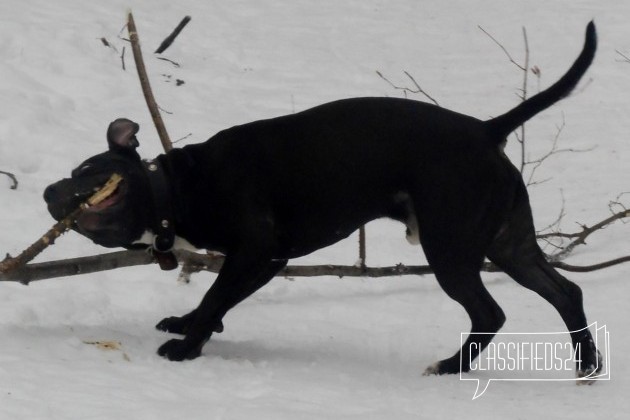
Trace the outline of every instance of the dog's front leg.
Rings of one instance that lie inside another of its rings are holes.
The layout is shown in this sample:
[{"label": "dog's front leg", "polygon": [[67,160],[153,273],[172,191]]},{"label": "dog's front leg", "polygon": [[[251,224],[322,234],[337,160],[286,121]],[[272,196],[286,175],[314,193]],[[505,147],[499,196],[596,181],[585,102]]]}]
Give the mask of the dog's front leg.
[{"label": "dog's front leg", "polygon": [[[173,316],[165,318],[156,325],[156,329],[173,334],[186,335],[197,315],[197,308],[189,313],[182,316]],[[251,283],[251,287],[244,289],[232,307],[248,297],[274,277],[276,274],[286,266],[288,260],[273,260],[266,269],[261,272],[257,281]],[[218,320],[213,328],[213,332],[219,333],[223,332],[224,328],[222,320]]]},{"label": "dog's front leg", "polygon": [[199,357],[202,348],[221,321],[223,317],[230,309],[264,285],[281,269],[285,266],[287,261],[272,261],[267,257],[260,255],[252,255],[249,251],[240,253],[228,254],[216,280],[204,297],[198,308],[189,314],[190,318],[184,339],[171,339],[159,348],[158,354],[171,360],[177,361]]}]

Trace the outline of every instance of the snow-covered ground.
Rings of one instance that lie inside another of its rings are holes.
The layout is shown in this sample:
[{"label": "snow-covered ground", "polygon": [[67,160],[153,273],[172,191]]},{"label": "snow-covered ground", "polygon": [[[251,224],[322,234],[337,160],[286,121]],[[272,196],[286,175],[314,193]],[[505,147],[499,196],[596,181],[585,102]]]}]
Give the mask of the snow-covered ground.
[{"label": "snow-covered ground", "polygon": [[[575,94],[527,123],[528,152],[533,159],[547,152],[564,117],[559,147],[593,151],[553,155],[537,172],[536,179],[549,181],[529,189],[538,227],[553,223],[564,204],[563,230],[572,231],[608,216],[608,202],[630,188],[628,127],[630,68],[614,50],[630,54],[630,2],[619,0],[476,0],[336,0],[88,1],[2,0],[0,7],[0,170],[14,172],[21,184],[14,192],[7,177],[0,175],[0,252],[17,254],[53,223],[40,197],[46,185],[62,177],[85,158],[104,149],[107,123],[122,115],[141,123],[140,153],[147,158],[160,153],[160,145],[145,106],[128,46],[122,71],[120,55],[126,43],[118,38],[128,7],[133,8],[154,90],[170,133],[181,145],[202,141],[219,130],[248,121],[294,112],[334,99],[356,96],[402,96],[375,74],[377,69],[398,85],[409,84],[402,71],[407,70],[442,106],[481,118],[498,115],[516,104],[522,74],[477,26],[487,29],[520,62],[523,56],[522,26],[527,28],[532,63],[541,69],[540,88],[548,86],[566,70],[582,47],[585,24],[594,17],[601,41],[595,62]],[[199,273],[188,286],[178,285],[174,275],[150,266],[37,282],[28,287],[9,283],[0,284],[0,419],[255,419],[627,418],[630,369],[625,363],[630,315],[630,264],[590,273],[567,275],[583,288],[588,318],[608,327],[611,335],[611,380],[580,388],[570,382],[493,382],[484,396],[471,402],[475,386],[454,376],[421,377],[425,366],[456,351],[461,333],[470,327],[464,311],[441,291],[432,276],[377,279],[277,279],[226,316],[226,330],[207,345],[201,358],[174,364],[158,357],[154,351],[169,336],[152,328],[162,317],[184,313],[196,305],[214,277]],[[483,275],[485,282],[509,318],[502,331],[564,331],[564,324],[549,304],[500,273]],[[403,226],[385,220],[368,224],[368,264],[423,263],[422,251],[405,243]],[[567,260],[575,264],[588,264],[630,253],[628,225],[619,223],[596,234]],[[39,257],[39,261],[100,253],[104,250],[72,232]],[[353,264],[358,257],[354,237],[295,262]],[[164,56],[181,64],[179,68],[150,54],[187,13],[193,19]],[[87,343],[97,341],[119,342],[112,351]],[[520,157],[513,137],[507,150],[514,161]],[[537,81],[530,81],[530,93],[537,91]],[[467,378],[484,378],[483,373],[470,373]],[[118,50],[102,45],[103,36]]]}]

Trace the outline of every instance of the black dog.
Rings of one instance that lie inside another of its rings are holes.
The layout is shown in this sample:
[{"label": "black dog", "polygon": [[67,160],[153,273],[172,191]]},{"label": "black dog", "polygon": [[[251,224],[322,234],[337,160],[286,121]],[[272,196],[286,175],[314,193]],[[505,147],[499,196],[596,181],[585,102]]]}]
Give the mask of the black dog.
[{"label": "black dog", "polygon": [[72,176],[47,187],[44,196],[53,218],[63,218],[115,172],[125,179],[114,196],[88,210],[76,220],[75,229],[97,243],[109,247],[151,247],[163,253],[184,240],[196,248],[220,251],[227,257],[219,275],[197,309],[184,316],[166,318],[157,325],[157,329],[186,336],[182,339],[172,339],[161,346],[157,353],[171,360],[195,359],[212,333],[222,330],[222,319],[228,311],[268,282],[292,258],[302,256],[345,238],[366,222],[386,216],[406,224],[409,239],[418,238],[442,289],[465,308],[472,322],[471,335],[458,353],[427,368],[427,373],[455,373],[464,370],[492,338],[486,333],[496,333],[505,321],[504,313],[482,284],[479,271],[486,256],[520,284],[539,293],[557,309],[572,334],[573,344],[581,348],[582,362],[577,365],[578,375],[587,375],[599,368],[598,354],[587,328],[580,288],[560,275],[547,263],[536,241],[527,192],[519,173],[502,152],[508,134],[525,121],[570,93],[591,63],[597,46],[594,24],[588,24],[584,49],[568,72],[555,84],[500,117],[484,121],[413,100],[386,98],[361,98],[336,101],[296,114],[242,125],[220,132],[206,142],[171,151],[145,163],[136,152],[138,125],[124,118],[112,122],[107,133],[109,151],[90,158],[72,172]]}]

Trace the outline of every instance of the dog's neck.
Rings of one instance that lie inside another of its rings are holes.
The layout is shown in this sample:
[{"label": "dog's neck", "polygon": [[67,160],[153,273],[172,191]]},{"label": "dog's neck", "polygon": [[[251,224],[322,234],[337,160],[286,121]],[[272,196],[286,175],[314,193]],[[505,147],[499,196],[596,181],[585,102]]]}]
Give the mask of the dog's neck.
[{"label": "dog's neck", "polygon": [[[134,242],[153,246],[160,238],[160,231],[162,227],[162,220],[167,220],[173,239],[171,247],[177,249],[208,249],[225,253],[228,234],[222,224],[205,223],[200,226],[198,222],[202,217],[208,220],[225,220],[225,214],[220,213],[223,208],[210,198],[217,196],[212,181],[216,178],[212,172],[216,164],[208,157],[202,165],[193,157],[205,154],[205,145],[201,144],[172,150],[155,158],[152,162],[157,165],[157,171],[161,171],[164,187],[150,186],[153,195],[163,194],[159,200],[162,204],[154,204],[155,198],[146,204],[148,209],[144,227],[146,233]],[[149,172],[149,184],[153,183]],[[168,216],[161,216],[170,212]]]},{"label": "dog's neck", "polygon": [[153,233],[151,238],[147,238],[145,233],[138,242],[150,244],[151,249],[155,258],[160,266],[161,270],[172,270],[178,267],[177,259],[172,251],[175,243],[175,231],[171,189],[162,163],[158,158],[150,161],[143,161],[142,165],[146,175],[150,191],[151,205],[153,218],[148,221],[150,229]]},{"label": "dog's neck", "polygon": [[158,158],[150,161],[143,161],[143,166],[145,170],[149,184],[152,202],[153,214],[153,218],[150,228],[154,235],[151,245],[155,251],[164,253],[172,251],[175,240],[175,231],[172,199],[171,194],[171,189],[162,163]]},{"label": "dog's neck", "polygon": [[158,252],[165,253],[175,250],[184,250],[195,251],[199,249],[193,245],[186,239],[176,234],[177,225],[181,223],[176,214],[174,202],[178,200],[169,179],[171,167],[168,158],[162,155],[152,160],[146,160],[142,162],[149,184],[152,199],[150,204],[152,209],[151,214],[150,224],[140,238],[136,240],[133,244],[143,244]]}]

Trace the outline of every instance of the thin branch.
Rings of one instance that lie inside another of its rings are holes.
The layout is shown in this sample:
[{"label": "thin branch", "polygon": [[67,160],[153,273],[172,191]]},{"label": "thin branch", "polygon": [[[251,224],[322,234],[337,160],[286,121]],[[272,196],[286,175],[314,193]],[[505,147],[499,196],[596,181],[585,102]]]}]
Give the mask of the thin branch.
[{"label": "thin branch", "polygon": [[193,135],[192,133],[188,133],[188,134],[174,141],[173,140],[173,144],[176,144],[182,141],[187,139]]},{"label": "thin branch", "polygon": [[140,46],[139,39],[132,13],[128,12],[128,30],[134,58],[144,97],[157,130],[163,147],[166,152],[170,151],[173,147],[158,109],[154,96],[152,92],[144,63]]},{"label": "thin branch", "polygon": [[400,90],[404,92],[406,97],[407,92],[415,94],[419,93],[423,95],[433,103],[438,106],[440,106],[438,102],[431,96],[427,92],[423,90],[412,76],[405,70],[404,73],[411,81],[415,85],[415,90],[407,87],[401,87],[396,85],[386,78],[380,71],[376,71],[377,75],[386,82],[392,87],[397,90]]},{"label": "thin branch", "polygon": [[406,71],[404,71],[404,73],[412,82],[415,85],[417,93],[421,93],[422,94],[435,104],[435,105],[440,106],[438,102],[431,96],[425,91],[421,88],[414,78]]},{"label": "thin branch", "polygon": [[560,250],[562,249],[562,245],[557,245],[550,240],[555,237],[545,235],[547,234],[542,234],[539,232],[551,231],[555,232],[559,232],[560,226],[565,215],[565,199],[562,188],[560,192],[562,204],[556,220],[555,220],[547,226],[539,231],[536,232],[536,238],[543,241],[548,245]]},{"label": "thin branch", "polygon": [[[517,63],[505,47],[501,43],[482,27],[478,25],[478,28],[496,44],[505,54],[510,62],[523,72],[523,81],[520,95],[518,95],[521,101],[526,101],[528,94],[528,84],[529,62],[529,54],[530,56],[529,46],[526,28],[522,26],[522,31],[523,35],[525,52],[524,65]],[[522,175],[527,164],[525,156],[526,156],[526,133],[525,124],[520,125],[520,136],[518,132],[514,133],[521,149],[521,156],[520,171]],[[538,74],[540,74],[539,69],[536,67]]]},{"label": "thin branch", "polygon": [[105,37],[101,37],[100,40],[102,44],[106,47],[110,48],[116,52],[117,54],[118,52],[118,51],[116,47],[108,41]]},{"label": "thin branch", "polygon": [[[524,26],[522,29],[524,41],[525,51],[525,64],[521,68],[523,72],[522,101],[526,101],[528,92],[527,83],[528,83],[529,61],[529,47],[526,29]],[[522,175],[525,165],[524,161],[526,153],[525,146],[526,146],[525,137],[526,132],[525,124],[522,124],[520,128],[521,132],[521,173]]]},{"label": "thin branch", "polygon": [[124,46],[123,45],[121,56],[120,54],[120,58],[122,63],[122,68],[125,72],[126,71],[125,58],[126,47]]},{"label": "thin branch", "polygon": [[[175,114],[171,111],[166,110],[161,107],[158,107],[158,108],[160,111],[170,115],[171,115]],[[172,142],[170,143],[174,143],[176,142]]]},{"label": "thin branch", "polygon": [[561,232],[542,235],[538,237],[560,237],[574,240],[570,243],[559,252],[549,257],[551,261],[560,261],[566,258],[573,250],[577,245],[585,244],[586,238],[596,231],[604,228],[615,221],[630,217],[630,208],[616,213],[590,227],[581,224],[582,231],[570,234],[561,233]]},{"label": "thin branch", "polygon": [[168,62],[172,64],[173,64],[173,66],[178,68],[181,67],[180,64],[174,61],[164,57],[157,57],[157,59]]},{"label": "thin branch", "polygon": [[366,263],[366,236],[365,225],[362,225],[359,229],[359,257],[358,266],[363,269],[367,268]]},{"label": "thin branch", "polygon": [[[478,28],[485,34],[496,44],[500,47],[500,48],[505,54],[511,63],[512,63],[516,66],[523,71],[527,71],[527,67],[525,67],[515,61],[505,47],[498,41],[489,33],[485,30],[482,26],[478,25]],[[526,34],[524,30],[524,34],[526,38]]]},{"label": "thin branch", "polygon": [[15,175],[9,172],[3,171],[0,170],[0,174],[1,174],[5,175],[11,179],[12,183],[10,187],[10,188],[14,190],[17,189],[18,185],[18,181]]},{"label": "thin branch", "polygon": [[619,62],[623,62],[630,63],[630,57],[624,54],[618,50],[616,50],[614,51],[624,59],[622,60],[618,60]]},{"label": "thin branch", "polygon": [[[566,125],[564,113],[562,113],[562,121],[561,125],[557,127],[556,134],[554,137],[551,149],[547,153],[541,157],[533,161],[525,161],[522,166],[521,171],[522,174],[526,165],[534,165],[531,171],[528,179],[526,183],[526,186],[534,185],[533,178],[536,171],[542,164],[546,160],[554,154],[559,153],[557,150],[557,144],[559,140],[560,136]],[[562,151],[568,151],[568,149]],[[541,182],[537,182],[538,184]]]},{"label": "thin branch", "polygon": [[155,52],[155,54],[160,54],[164,52],[171,45],[175,39],[183,29],[189,22],[192,18],[189,16],[185,16],[182,20],[169,36],[163,41]]},{"label": "thin branch", "polygon": [[626,256],[604,262],[596,264],[585,266],[576,266],[570,265],[560,261],[551,261],[551,264],[555,267],[566,271],[575,272],[588,272],[595,271],[607,268],[627,262],[630,262],[630,256]]}]

